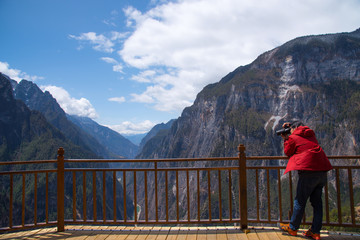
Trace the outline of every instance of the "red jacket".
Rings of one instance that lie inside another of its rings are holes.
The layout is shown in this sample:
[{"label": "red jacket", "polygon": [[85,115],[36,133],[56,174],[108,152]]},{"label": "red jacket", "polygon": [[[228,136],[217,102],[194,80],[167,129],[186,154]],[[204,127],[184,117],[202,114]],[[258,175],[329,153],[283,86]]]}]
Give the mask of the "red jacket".
[{"label": "red jacket", "polygon": [[319,171],[328,171],[332,169],[332,167],[326,155],[322,149],[319,145],[313,130],[306,126],[301,126],[296,128],[294,132],[290,135],[288,139],[284,141],[284,153],[290,157],[284,174],[290,171],[296,170]]}]

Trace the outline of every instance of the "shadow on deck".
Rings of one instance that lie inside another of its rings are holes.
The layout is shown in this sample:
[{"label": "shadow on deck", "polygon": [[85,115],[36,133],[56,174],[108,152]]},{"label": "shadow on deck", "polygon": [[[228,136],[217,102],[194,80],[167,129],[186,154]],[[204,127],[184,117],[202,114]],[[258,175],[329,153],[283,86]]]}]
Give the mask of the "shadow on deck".
[{"label": "shadow on deck", "polygon": [[[109,240],[113,239],[122,240],[139,240],[143,239],[150,240],[222,240],[274,240],[309,239],[301,235],[305,230],[299,230],[298,236],[294,237],[282,232],[275,228],[258,228],[256,227],[243,231],[238,227],[226,227],[222,226],[218,227],[168,227],[146,226],[142,227],[116,226],[97,226],[67,225],[64,232],[57,232],[57,227],[39,229],[1,234],[0,239],[76,239],[80,240],[84,239],[89,240],[94,239],[99,240],[104,239]],[[338,233],[327,231],[321,232],[321,239],[337,240],[344,239],[360,239],[360,234]]]}]

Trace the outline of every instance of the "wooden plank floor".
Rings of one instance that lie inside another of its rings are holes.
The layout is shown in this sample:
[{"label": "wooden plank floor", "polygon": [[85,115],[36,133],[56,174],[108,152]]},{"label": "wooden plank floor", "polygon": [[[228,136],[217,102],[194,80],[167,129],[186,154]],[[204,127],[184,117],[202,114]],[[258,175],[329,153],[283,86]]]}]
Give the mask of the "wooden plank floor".
[{"label": "wooden plank floor", "polygon": [[[104,240],[102,239],[110,240],[114,239],[119,240],[201,240],[279,240],[308,239],[302,235],[301,229],[297,237],[294,237],[282,232],[275,228],[251,228],[245,232],[241,231],[238,227],[163,227],[153,226],[149,227],[109,226],[66,226],[65,232],[57,232],[55,227],[0,234],[0,239],[49,239]],[[321,233],[321,239],[330,240],[355,239],[360,240],[360,234],[338,233],[333,233],[326,231]]]}]

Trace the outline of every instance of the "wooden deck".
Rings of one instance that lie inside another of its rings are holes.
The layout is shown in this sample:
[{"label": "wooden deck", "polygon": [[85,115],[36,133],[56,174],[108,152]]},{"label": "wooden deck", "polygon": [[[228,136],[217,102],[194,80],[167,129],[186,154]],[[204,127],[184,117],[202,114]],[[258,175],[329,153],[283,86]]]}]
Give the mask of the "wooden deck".
[{"label": "wooden deck", "polygon": [[[0,234],[0,239],[54,239],[101,240],[103,239],[110,240],[114,239],[119,240],[174,240],[264,240],[280,240],[303,239],[309,239],[302,236],[301,229],[297,237],[294,237],[282,232],[275,228],[251,228],[245,232],[241,231],[238,227],[168,227],[148,226],[144,227],[114,226],[84,226],[77,225],[73,226],[66,226],[65,232],[57,232],[55,227]],[[346,239],[360,239],[360,234],[341,233],[334,233],[326,231],[321,233],[321,239],[335,240]]]}]

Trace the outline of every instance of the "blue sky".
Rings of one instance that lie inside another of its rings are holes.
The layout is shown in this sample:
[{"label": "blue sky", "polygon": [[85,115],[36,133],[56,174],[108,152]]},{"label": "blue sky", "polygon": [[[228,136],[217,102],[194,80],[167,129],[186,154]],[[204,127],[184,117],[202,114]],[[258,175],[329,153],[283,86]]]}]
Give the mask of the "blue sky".
[{"label": "blue sky", "polygon": [[88,117],[123,134],[144,133],[156,124],[179,117],[183,109],[193,103],[197,94],[208,84],[216,82],[239,66],[249,64],[259,55],[299,36],[353,31],[360,27],[360,0],[303,0],[299,1],[277,0],[181,0],[177,1],[155,0],[148,1],[130,0],[0,0],[0,71],[18,81],[25,79],[33,81],[44,90],[49,90],[67,113]]}]

